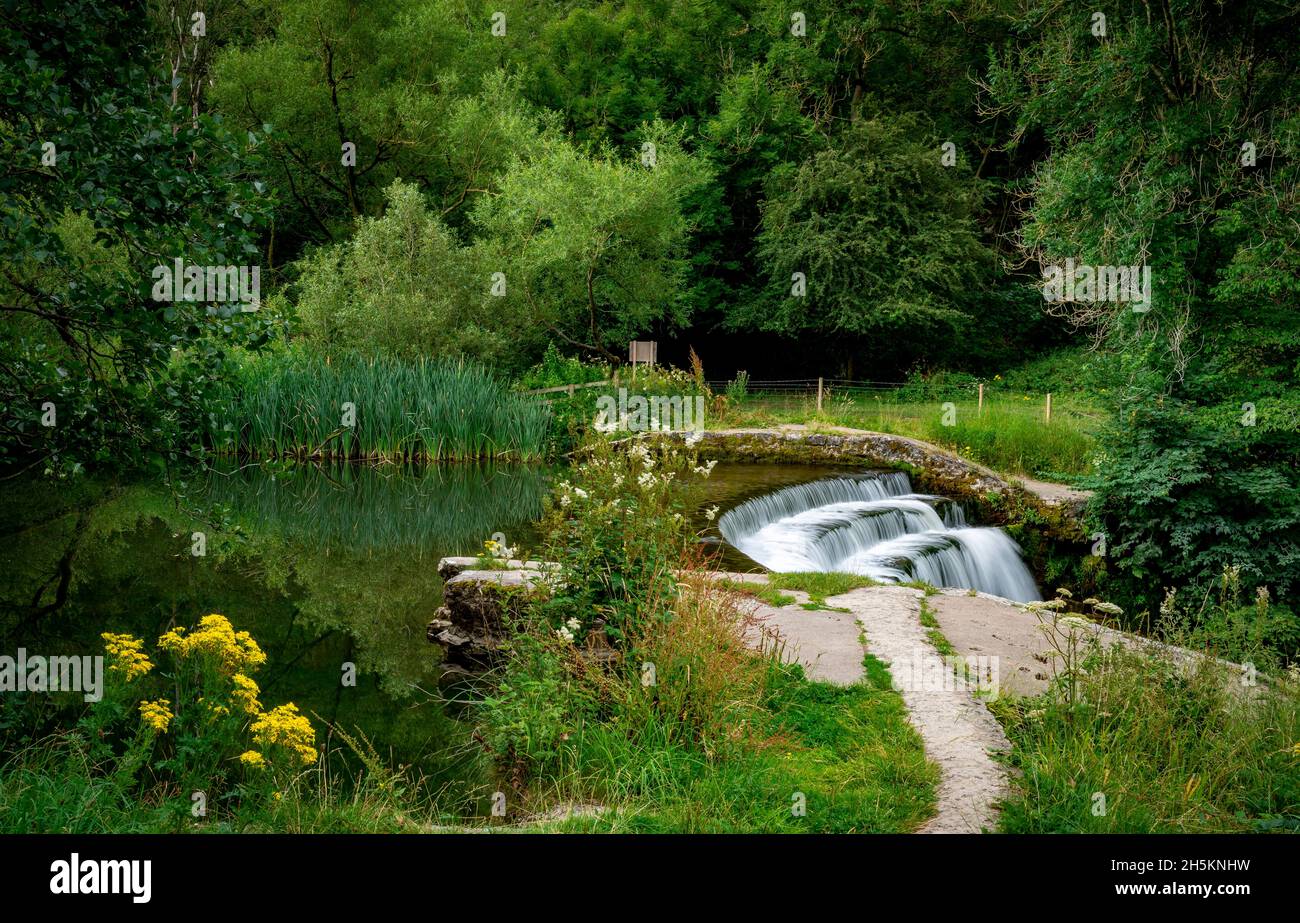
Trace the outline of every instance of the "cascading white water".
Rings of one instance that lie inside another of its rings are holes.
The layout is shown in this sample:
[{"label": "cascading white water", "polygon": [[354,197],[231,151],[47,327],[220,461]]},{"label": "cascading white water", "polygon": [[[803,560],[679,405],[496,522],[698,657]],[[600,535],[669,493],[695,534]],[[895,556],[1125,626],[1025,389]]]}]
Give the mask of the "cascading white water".
[{"label": "cascading white water", "polygon": [[862,574],[884,582],[924,581],[938,587],[972,588],[1019,601],[1039,600],[1039,592],[1015,542],[1000,529],[968,527],[961,505],[947,498],[913,493],[906,473],[830,478],[796,485],[750,500],[725,513],[719,520],[719,531],[732,546],[773,571],[840,571]]}]

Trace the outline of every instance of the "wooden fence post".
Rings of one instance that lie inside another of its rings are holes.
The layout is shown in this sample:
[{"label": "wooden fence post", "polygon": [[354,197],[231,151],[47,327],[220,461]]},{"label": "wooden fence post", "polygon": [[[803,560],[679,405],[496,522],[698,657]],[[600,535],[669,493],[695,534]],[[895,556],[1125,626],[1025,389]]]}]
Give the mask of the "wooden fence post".
[{"label": "wooden fence post", "polygon": [[984,392],[984,385],[981,381],[978,385],[978,398],[977,415],[982,416],[982,411]]},{"label": "wooden fence post", "polygon": [[1051,394],[1049,391],[1046,396],[1046,407],[1045,422],[1050,425],[1051,417],[1052,402],[1051,399]]},{"label": "wooden fence post", "polygon": [[823,378],[819,376],[818,380],[817,395],[817,411],[820,415],[822,411],[823,401]]}]

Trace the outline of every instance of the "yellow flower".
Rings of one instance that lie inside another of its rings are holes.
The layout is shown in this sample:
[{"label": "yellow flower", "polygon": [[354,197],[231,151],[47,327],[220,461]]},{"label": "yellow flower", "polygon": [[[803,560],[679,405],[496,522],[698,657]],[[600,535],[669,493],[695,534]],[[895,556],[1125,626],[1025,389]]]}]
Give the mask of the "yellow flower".
[{"label": "yellow flower", "polygon": [[278,745],[285,749],[303,766],[316,762],[317,754],[314,745],[314,731],[308,719],[299,713],[296,705],[288,703],[261,715],[253,722],[250,729],[256,742],[264,747]]},{"label": "yellow flower", "polygon": [[197,629],[187,636],[182,628],[173,629],[159,639],[159,646],[183,660],[197,655],[215,657],[223,673],[231,674],[252,672],[266,661],[266,655],[247,631],[236,632],[227,618],[215,613],[203,617]]},{"label": "yellow flower", "polygon": [[231,693],[234,700],[246,714],[256,716],[261,712],[261,705],[257,698],[260,691],[256,683],[250,678],[242,674],[237,673],[233,677],[234,688]]},{"label": "yellow flower", "polygon": [[139,710],[145,723],[156,733],[165,733],[174,717],[169,708],[171,700],[161,699],[155,702],[145,701],[140,702]]},{"label": "yellow flower", "polygon": [[123,673],[128,682],[146,674],[153,669],[153,664],[143,652],[143,640],[125,634],[104,633],[100,635],[106,643],[106,652],[113,660],[109,670]]},{"label": "yellow flower", "polygon": [[231,711],[223,705],[211,703],[207,703],[205,698],[199,697],[198,704],[206,704],[210,718],[218,718],[228,716]]},{"label": "yellow flower", "polygon": [[249,750],[239,756],[239,760],[246,766],[253,768],[261,768],[266,765],[266,761],[262,754],[255,750]]},{"label": "yellow flower", "polygon": [[172,652],[176,652],[180,650],[183,644],[182,636],[186,629],[182,626],[176,626],[158,639],[160,649]]}]

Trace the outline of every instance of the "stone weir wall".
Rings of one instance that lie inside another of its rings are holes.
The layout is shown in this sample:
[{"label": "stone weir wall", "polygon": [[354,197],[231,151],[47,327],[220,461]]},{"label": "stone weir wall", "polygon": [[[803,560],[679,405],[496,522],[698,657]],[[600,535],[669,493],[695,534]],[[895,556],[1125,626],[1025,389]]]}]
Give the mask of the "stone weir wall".
[{"label": "stone weir wall", "polygon": [[1059,488],[1047,493],[1033,488],[1053,486],[1005,479],[993,470],[964,459],[933,444],[903,436],[848,429],[812,430],[799,425],[767,429],[738,429],[650,434],[638,437],[693,441],[703,456],[724,461],[854,465],[907,471],[917,491],[939,494],[975,504],[989,521],[1004,521],[1018,518],[1026,506],[1036,510],[1064,537],[1082,538],[1082,512],[1088,496],[1086,492]]},{"label": "stone weir wall", "polygon": [[[557,565],[534,561],[508,560],[491,569],[483,569],[483,562],[473,557],[446,557],[439,561],[439,573],[444,581],[443,603],[427,627],[427,640],[444,648],[441,682],[485,673],[499,663],[511,629],[511,623],[530,602],[545,598],[550,591],[545,580],[548,572],[554,572]],[[574,651],[578,657],[593,667],[605,666],[618,660],[618,652],[596,638],[604,637],[600,631],[594,631],[586,644]],[[605,623],[597,618],[592,625],[598,629]]]}]

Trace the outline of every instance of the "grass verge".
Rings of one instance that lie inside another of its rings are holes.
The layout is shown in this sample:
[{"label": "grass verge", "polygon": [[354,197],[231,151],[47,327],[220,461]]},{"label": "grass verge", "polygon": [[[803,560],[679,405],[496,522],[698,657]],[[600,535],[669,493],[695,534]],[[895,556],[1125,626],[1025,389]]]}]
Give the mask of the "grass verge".
[{"label": "grass verge", "polygon": [[1095,832],[1119,833],[1300,831],[1300,675],[1296,671],[1268,686],[1243,691],[1237,675],[1208,664],[1193,670],[1180,670],[1164,659],[1129,651],[1092,652],[1074,670],[1074,685],[1059,679],[1045,695],[1030,699],[1001,698],[989,704],[1013,741],[1014,792],[1002,809],[1002,829],[1008,833]]},{"label": "grass verge", "polygon": [[811,601],[799,605],[810,611],[825,610],[848,611],[826,605],[827,597],[840,595],[861,587],[876,585],[876,581],[866,577],[847,573],[794,572],[769,574],[766,582],[754,582],[727,580],[720,581],[721,585],[734,592],[754,597],[768,605],[777,608],[797,604],[797,599],[781,590],[795,590],[807,593]]},{"label": "grass verge", "polygon": [[1099,418],[1092,407],[1063,395],[1054,406],[1051,422],[1046,422],[1042,407],[1030,402],[987,402],[981,410],[974,400],[953,400],[949,425],[945,423],[945,401],[902,400],[887,394],[825,401],[819,414],[812,399],[772,402],[757,394],[727,408],[724,416],[711,418],[710,427],[760,427],[788,423],[818,424],[894,434],[925,440],[1001,472],[1033,476],[1067,478],[1089,473],[1096,443],[1093,434]]},{"label": "grass verge", "polygon": [[588,763],[584,775],[566,785],[568,796],[599,801],[610,808],[597,817],[573,818],[557,824],[554,829],[591,832],[656,833],[810,832],[830,833],[909,832],[933,814],[939,770],[926,759],[921,741],[908,723],[904,707],[883,664],[867,656],[868,680],[846,688],[805,679],[799,666],[774,666],[759,720],[765,738],[744,754],[717,762],[682,749],[633,747],[622,735],[611,740],[606,732],[586,744],[602,758]]}]

